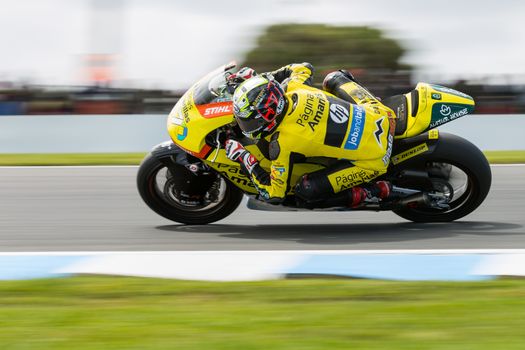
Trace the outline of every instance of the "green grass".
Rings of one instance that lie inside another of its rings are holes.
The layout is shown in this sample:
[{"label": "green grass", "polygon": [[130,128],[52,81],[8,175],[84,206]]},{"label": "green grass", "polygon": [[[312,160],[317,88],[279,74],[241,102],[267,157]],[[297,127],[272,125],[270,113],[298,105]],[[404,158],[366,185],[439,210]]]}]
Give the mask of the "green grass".
[{"label": "green grass", "polygon": [[525,151],[485,151],[484,153],[489,161],[490,163],[497,164],[525,163]]},{"label": "green grass", "polygon": [[[95,153],[91,154],[0,154],[0,166],[20,166],[65,165],[138,165],[145,155],[145,153]],[[509,163],[525,163],[525,151],[486,151],[485,154],[491,163],[498,163],[502,164]]]},{"label": "green grass", "polygon": [[18,166],[61,165],[138,165],[147,153],[83,153],[81,154],[0,154],[0,166]]},{"label": "green grass", "polygon": [[334,279],[312,279],[235,283],[196,282],[118,277],[75,277],[62,279],[0,282],[0,348],[13,349],[319,349],[523,349],[525,342],[525,280],[507,280],[461,283],[428,282],[424,283]]}]

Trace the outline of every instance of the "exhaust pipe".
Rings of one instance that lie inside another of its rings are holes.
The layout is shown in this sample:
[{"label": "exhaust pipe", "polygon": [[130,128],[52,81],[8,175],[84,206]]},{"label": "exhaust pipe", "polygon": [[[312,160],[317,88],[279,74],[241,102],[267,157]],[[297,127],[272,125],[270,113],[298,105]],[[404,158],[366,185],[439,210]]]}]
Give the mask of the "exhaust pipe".
[{"label": "exhaust pipe", "polygon": [[407,207],[411,208],[424,207],[432,207],[432,202],[428,194],[419,192],[421,193],[414,194],[401,199],[400,200],[396,202],[396,206],[399,207]]}]

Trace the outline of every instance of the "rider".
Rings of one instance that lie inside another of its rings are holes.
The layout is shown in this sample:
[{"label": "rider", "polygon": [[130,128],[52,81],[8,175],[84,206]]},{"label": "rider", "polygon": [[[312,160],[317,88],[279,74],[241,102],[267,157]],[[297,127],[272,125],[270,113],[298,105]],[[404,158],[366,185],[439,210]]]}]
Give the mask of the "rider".
[{"label": "rider", "polygon": [[355,78],[347,71],[338,71],[328,74],[323,83],[323,87],[328,93],[310,86],[314,67],[308,63],[288,65],[270,73],[256,75],[252,69],[244,68],[232,77],[238,79],[248,76],[236,89],[232,99],[235,118],[244,135],[254,140],[264,139],[269,142],[268,154],[271,161],[270,175],[260,166],[256,158],[247,151],[239,141],[229,138],[224,145],[229,159],[240,162],[242,167],[248,172],[262,199],[272,203],[282,203],[291,187],[290,180],[293,164],[308,157],[327,157],[338,161],[321,170],[304,175],[294,188],[298,205],[306,207],[326,207],[341,206],[356,207],[366,201],[376,201],[390,196],[391,184],[383,180],[371,184],[370,181],[386,172],[391,152],[395,126],[395,114],[356,82]]}]

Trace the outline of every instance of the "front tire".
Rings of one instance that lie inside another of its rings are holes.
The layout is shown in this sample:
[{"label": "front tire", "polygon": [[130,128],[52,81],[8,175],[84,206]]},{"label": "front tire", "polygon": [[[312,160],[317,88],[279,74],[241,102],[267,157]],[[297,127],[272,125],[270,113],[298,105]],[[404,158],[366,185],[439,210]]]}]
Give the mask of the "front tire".
[{"label": "front tire", "polygon": [[[243,197],[242,191],[224,179],[214,172],[206,176],[211,177],[211,186],[220,187],[220,192],[216,201],[201,205],[178,200],[176,185],[182,183],[191,185],[192,180],[195,184],[194,188],[202,188],[200,175],[195,175],[183,166],[175,163],[170,164],[169,168],[156,157],[149,153],[140,165],[137,176],[137,185],[140,196],[149,207],[158,214],[172,221],[191,225],[212,223],[228,216],[238,207]],[[208,186],[209,179],[205,179],[204,186]]]},{"label": "front tire", "polygon": [[[485,199],[490,189],[492,176],[490,166],[484,154],[473,144],[457,136],[449,134],[443,134],[435,150],[430,154],[421,156],[403,167],[398,168],[394,173],[394,178],[404,170],[423,170],[428,172],[434,188],[440,192],[444,190],[452,196],[449,209],[444,210],[422,207],[405,207],[394,209],[394,213],[408,220],[416,222],[450,222],[466,216],[476,209]],[[437,165],[444,167],[450,166],[452,170],[451,174],[463,174],[464,185],[460,187],[461,191],[454,191],[452,188],[448,189],[443,180],[438,176],[432,175],[432,169]]]}]

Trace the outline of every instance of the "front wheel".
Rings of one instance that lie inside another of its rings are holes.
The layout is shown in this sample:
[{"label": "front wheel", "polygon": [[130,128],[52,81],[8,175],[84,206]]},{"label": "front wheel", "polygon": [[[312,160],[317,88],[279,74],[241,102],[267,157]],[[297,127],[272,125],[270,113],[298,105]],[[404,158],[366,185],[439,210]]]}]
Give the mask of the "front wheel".
[{"label": "front wheel", "polygon": [[182,165],[169,163],[169,167],[157,158],[149,154],[142,162],[139,168],[137,176],[137,187],[142,198],[149,207],[158,214],[170,220],[185,224],[208,224],[223,219],[232,213],[239,205],[243,197],[243,192],[213,171],[203,174],[196,175]]},{"label": "front wheel", "polygon": [[[399,187],[407,187],[421,190],[423,192],[440,194],[446,197],[450,207],[446,209],[438,209],[426,207],[409,206],[393,209],[394,213],[408,220],[416,222],[450,222],[466,216],[476,209],[485,199],[490,189],[492,176],[489,163],[483,153],[471,143],[455,135],[445,134],[440,140],[435,150],[431,153],[413,161],[407,166],[398,168],[393,174],[393,179],[403,179],[403,175],[412,171],[427,174],[429,182],[412,185],[410,178]],[[393,180],[395,185],[397,180]]]}]

